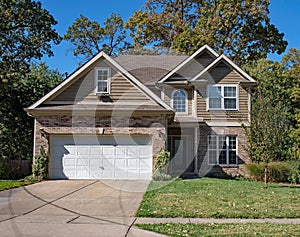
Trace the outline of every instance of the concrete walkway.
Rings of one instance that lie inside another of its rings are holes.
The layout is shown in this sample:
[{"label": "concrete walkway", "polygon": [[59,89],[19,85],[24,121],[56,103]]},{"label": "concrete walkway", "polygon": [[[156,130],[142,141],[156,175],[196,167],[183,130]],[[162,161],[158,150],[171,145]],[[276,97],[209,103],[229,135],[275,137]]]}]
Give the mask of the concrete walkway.
[{"label": "concrete walkway", "polygon": [[167,223],[171,223],[192,224],[204,224],[215,223],[219,224],[224,223],[237,223],[241,224],[252,223],[256,223],[263,224],[261,223],[282,224],[293,224],[298,225],[300,224],[300,220],[299,218],[295,219],[273,219],[269,218],[263,219],[225,219],[205,218],[137,218],[134,223],[135,224],[150,224]]}]

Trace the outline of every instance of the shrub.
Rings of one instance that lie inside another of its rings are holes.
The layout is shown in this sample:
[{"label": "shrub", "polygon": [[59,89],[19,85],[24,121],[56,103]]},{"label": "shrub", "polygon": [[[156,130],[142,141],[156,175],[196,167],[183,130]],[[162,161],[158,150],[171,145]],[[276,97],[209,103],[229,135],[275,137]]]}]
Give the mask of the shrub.
[{"label": "shrub", "polygon": [[262,163],[250,163],[246,165],[246,169],[249,171],[251,179],[253,179],[257,181],[263,181],[264,179],[264,164]]},{"label": "shrub", "polygon": [[165,151],[165,150],[166,149],[162,148],[159,153],[155,160],[154,167],[154,173],[152,179],[158,181],[167,181],[172,179],[172,178],[166,171],[168,163],[170,160],[170,152]]},{"label": "shrub", "polygon": [[163,172],[159,171],[154,171],[153,178],[152,176],[153,180],[158,181],[168,181],[172,179],[172,176]]},{"label": "shrub", "polygon": [[[300,176],[297,176],[297,169],[292,166],[289,162],[270,162],[268,166],[268,175],[269,181],[274,182],[286,182],[297,179],[297,177],[299,178]],[[251,178],[257,181],[263,181],[264,179],[264,163],[251,163],[246,165],[247,170],[249,171],[250,175]]]},{"label": "shrub", "polygon": [[166,167],[168,163],[170,160],[170,152],[165,151],[165,150],[166,149],[162,148],[159,153],[155,160],[154,166],[154,170],[157,171],[161,171],[166,170]]},{"label": "shrub", "polygon": [[34,160],[34,164],[32,166],[32,172],[34,176],[35,177],[40,180],[46,179],[48,176],[48,157],[43,147],[41,147],[40,152],[39,154],[35,156]]},{"label": "shrub", "polygon": [[298,183],[299,185],[300,181],[300,161],[290,161],[288,162],[292,168],[290,175],[289,174],[288,180],[292,183],[296,184]]},{"label": "shrub", "polygon": [[0,179],[4,179],[3,180],[7,179],[11,179],[12,175],[11,171],[9,167],[8,162],[4,161],[1,161],[0,164]]},{"label": "shrub", "polygon": [[288,178],[291,173],[292,169],[291,165],[286,162],[273,162],[269,164],[269,177],[270,181],[277,182],[288,182]]}]

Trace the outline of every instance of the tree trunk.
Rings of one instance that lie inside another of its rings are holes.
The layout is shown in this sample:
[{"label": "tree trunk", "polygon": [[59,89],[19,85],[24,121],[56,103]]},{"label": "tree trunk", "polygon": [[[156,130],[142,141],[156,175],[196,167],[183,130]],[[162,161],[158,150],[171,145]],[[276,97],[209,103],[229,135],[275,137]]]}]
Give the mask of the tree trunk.
[{"label": "tree trunk", "polygon": [[267,189],[268,187],[268,162],[265,162],[264,175],[264,188]]}]

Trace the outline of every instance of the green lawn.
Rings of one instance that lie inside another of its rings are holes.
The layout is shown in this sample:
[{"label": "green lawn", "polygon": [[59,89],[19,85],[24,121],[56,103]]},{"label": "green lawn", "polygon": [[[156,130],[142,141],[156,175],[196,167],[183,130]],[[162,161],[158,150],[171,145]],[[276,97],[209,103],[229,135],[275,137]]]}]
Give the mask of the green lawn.
[{"label": "green lawn", "polygon": [[0,181],[0,191],[9,189],[18,187],[34,183],[33,181]]},{"label": "green lawn", "polygon": [[244,236],[253,236],[260,237],[258,236],[283,237],[292,237],[300,236],[300,225],[293,225],[271,224],[258,224],[251,223],[247,224],[156,224],[152,225],[144,224],[137,224],[138,227],[144,229],[152,231],[174,237],[193,237],[216,236],[229,236],[233,237]]},{"label": "green lawn", "polygon": [[227,180],[207,178],[190,180],[177,180],[166,185],[161,182],[151,182],[151,183],[136,214],[139,217],[174,217],[207,218],[300,218],[300,186],[285,186],[277,184],[270,184],[268,189],[263,189],[263,183],[243,180]]}]

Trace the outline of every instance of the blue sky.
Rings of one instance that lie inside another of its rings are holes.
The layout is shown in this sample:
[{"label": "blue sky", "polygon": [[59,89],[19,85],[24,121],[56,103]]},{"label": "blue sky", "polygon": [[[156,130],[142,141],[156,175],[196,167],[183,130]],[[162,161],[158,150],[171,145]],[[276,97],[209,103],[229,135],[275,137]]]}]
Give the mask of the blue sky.
[{"label": "blue sky", "polygon": [[[64,34],[69,26],[74,22],[77,17],[82,14],[92,20],[98,21],[102,24],[111,13],[120,13],[126,21],[132,15],[134,10],[138,10],[145,2],[145,0],[111,0],[107,1],[103,0],[40,0],[44,8],[46,8],[54,17],[58,22],[55,28],[61,36]],[[289,43],[288,48],[300,48],[300,16],[299,12],[300,8],[300,0],[270,0],[271,2],[269,9],[271,22],[282,32],[285,34],[285,39]],[[61,73],[67,72],[70,73],[76,69],[78,60],[73,56],[68,42],[63,42],[59,45],[53,45],[54,56],[50,58],[45,56],[42,61],[45,61],[50,68],[58,68]],[[271,60],[280,60],[282,55],[270,55]]]}]

